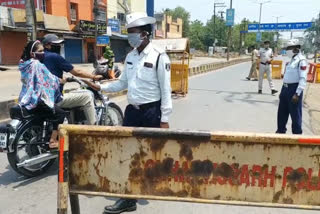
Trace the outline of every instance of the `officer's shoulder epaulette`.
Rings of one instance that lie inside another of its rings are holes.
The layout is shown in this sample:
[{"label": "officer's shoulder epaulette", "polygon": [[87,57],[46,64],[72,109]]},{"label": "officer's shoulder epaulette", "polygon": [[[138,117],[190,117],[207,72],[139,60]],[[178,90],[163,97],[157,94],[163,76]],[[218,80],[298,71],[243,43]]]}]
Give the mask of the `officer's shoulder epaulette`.
[{"label": "officer's shoulder epaulette", "polygon": [[159,47],[154,45],[153,47],[155,51],[159,53],[160,54],[165,54],[166,53],[165,50]]}]

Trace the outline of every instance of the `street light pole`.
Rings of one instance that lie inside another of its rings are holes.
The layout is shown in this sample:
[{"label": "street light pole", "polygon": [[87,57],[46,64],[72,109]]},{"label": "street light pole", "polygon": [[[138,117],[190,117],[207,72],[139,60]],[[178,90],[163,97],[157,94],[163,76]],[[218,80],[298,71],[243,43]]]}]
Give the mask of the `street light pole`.
[{"label": "street light pole", "polygon": [[213,36],[214,50],[215,52],[215,48],[216,34],[216,8],[217,8],[221,7],[219,8],[225,7],[224,3],[214,3],[214,21],[213,32]]},{"label": "street light pole", "polygon": [[37,37],[37,29],[36,25],[37,25],[36,15],[34,1],[32,0],[26,0],[25,3],[26,19],[26,23],[28,31],[28,37],[27,35],[28,41],[32,40],[35,41]]},{"label": "street light pole", "polygon": [[[262,8],[263,4],[265,4],[270,2],[272,1],[268,1],[264,2],[260,2],[259,5],[260,3],[260,7],[259,22],[258,33],[260,36],[261,31],[260,33],[261,28],[260,24],[261,26],[262,12]],[[261,43],[261,40],[258,42]]]},{"label": "street light pole", "polygon": [[[229,61],[230,57],[230,50],[231,42],[232,30],[232,26],[229,26],[228,39],[227,55],[227,61]],[[232,9],[232,4],[233,0],[230,0],[230,9]]]},{"label": "street light pole", "polygon": [[97,44],[98,32],[98,17],[99,13],[98,6],[98,1],[96,0],[94,0],[94,5],[93,12],[94,16],[95,30],[95,38],[96,42],[95,53],[95,59],[98,60],[99,51],[98,48]]},{"label": "street light pole", "polygon": [[284,17],[282,16],[273,16],[275,17],[277,21],[276,22],[276,27],[277,33],[276,31],[277,35],[276,48],[276,53],[278,53],[279,46],[278,48],[279,44],[279,31],[278,30],[279,18]]}]

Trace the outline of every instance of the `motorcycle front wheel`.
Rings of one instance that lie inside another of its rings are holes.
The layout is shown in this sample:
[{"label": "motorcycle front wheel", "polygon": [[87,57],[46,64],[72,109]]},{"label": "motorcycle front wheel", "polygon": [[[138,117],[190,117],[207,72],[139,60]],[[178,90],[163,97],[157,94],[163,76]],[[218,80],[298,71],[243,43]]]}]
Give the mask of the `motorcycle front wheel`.
[{"label": "motorcycle front wheel", "polygon": [[105,115],[105,120],[103,120],[102,125],[105,126],[122,126],[123,122],[123,113],[120,107],[117,105],[113,103],[110,103],[107,108],[107,111]]},{"label": "motorcycle front wheel", "polygon": [[14,152],[6,154],[10,165],[17,173],[29,178],[38,176],[44,174],[54,163],[56,159],[46,161],[32,166],[26,167],[17,167],[17,164],[36,156],[48,152],[45,143],[39,143],[39,138],[41,138],[42,133],[42,129],[43,129],[41,124],[31,124],[18,131],[14,144]]}]

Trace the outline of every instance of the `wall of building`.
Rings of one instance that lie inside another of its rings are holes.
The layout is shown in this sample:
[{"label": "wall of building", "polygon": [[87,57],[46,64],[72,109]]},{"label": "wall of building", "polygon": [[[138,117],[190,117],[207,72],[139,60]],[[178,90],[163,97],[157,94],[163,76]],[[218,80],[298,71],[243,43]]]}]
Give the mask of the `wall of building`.
[{"label": "wall of building", "polygon": [[27,41],[27,35],[26,33],[18,32],[5,32],[1,31],[0,34],[1,60],[0,60],[2,64],[10,65],[14,65],[18,64],[22,53]]},{"label": "wall of building", "polygon": [[[166,39],[167,38],[182,38],[183,22],[183,20],[179,18],[175,20],[170,16],[161,16],[157,14],[156,17],[159,17],[157,18],[156,29],[156,38],[165,38],[166,33],[164,33],[168,30]],[[167,22],[168,26],[168,29],[167,29],[166,24]]]},{"label": "wall of building", "polygon": [[129,3],[130,1],[130,5],[132,12],[145,12],[146,14],[146,0],[130,0]]},{"label": "wall of building", "polygon": [[108,3],[107,8],[107,14],[108,18],[113,19],[117,19],[118,5],[118,0],[108,0],[107,5]]}]

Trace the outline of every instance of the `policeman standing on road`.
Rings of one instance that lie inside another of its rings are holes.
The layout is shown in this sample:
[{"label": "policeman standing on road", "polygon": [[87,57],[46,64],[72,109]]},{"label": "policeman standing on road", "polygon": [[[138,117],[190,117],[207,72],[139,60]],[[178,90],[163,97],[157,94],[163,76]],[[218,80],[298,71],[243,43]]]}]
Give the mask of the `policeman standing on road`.
[{"label": "policeman standing on road", "polygon": [[253,77],[253,81],[258,81],[257,63],[258,56],[259,54],[258,50],[257,50],[255,45],[254,45],[251,47],[252,51],[251,58],[252,64],[248,77],[246,77],[247,80],[251,80]]},{"label": "policeman standing on road", "polygon": [[278,126],[277,133],[281,134],[285,134],[287,130],[286,127],[288,120],[290,114],[292,121],[292,134],[302,134],[302,110],[303,96],[303,92],[306,86],[307,80],[307,67],[308,63],[305,57],[300,53],[301,45],[299,44],[289,44],[287,48],[287,54],[292,60],[287,64],[285,71],[284,78],[284,83],[281,92],[280,97],[280,101],[278,111],[278,118],[277,116]]},{"label": "policeman standing on road", "polygon": [[[150,41],[153,29],[152,25],[156,22],[155,18],[149,17],[144,13],[132,13],[127,16],[127,26],[129,43],[134,49],[128,55],[125,61],[125,68],[119,80],[115,82],[105,85],[97,85],[85,80],[88,85],[97,90],[101,90],[107,92],[117,92],[128,88],[128,100],[129,104],[125,111],[124,126],[137,127],[169,128],[169,117],[172,111],[172,105],[170,79],[171,73],[170,60],[166,53],[153,45]],[[137,210],[136,200],[123,199],[119,199],[114,205],[105,207],[104,214],[112,213],[113,214]]]},{"label": "policeman standing on road", "polygon": [[267,74],[267,78],[269,82],[269,84],[271,91],[272,96],[278,92],[275,88],[272,79],[271,67],[271,63],[273,59],[273,52],[271,48],[270,47],[270,41],[265,41],[264,44],[264,48],[261,48],[259,52],[260,63],[259,76],[259,88],[258,93],[262,95],[263,83],[264,76],[265,72]]}]

